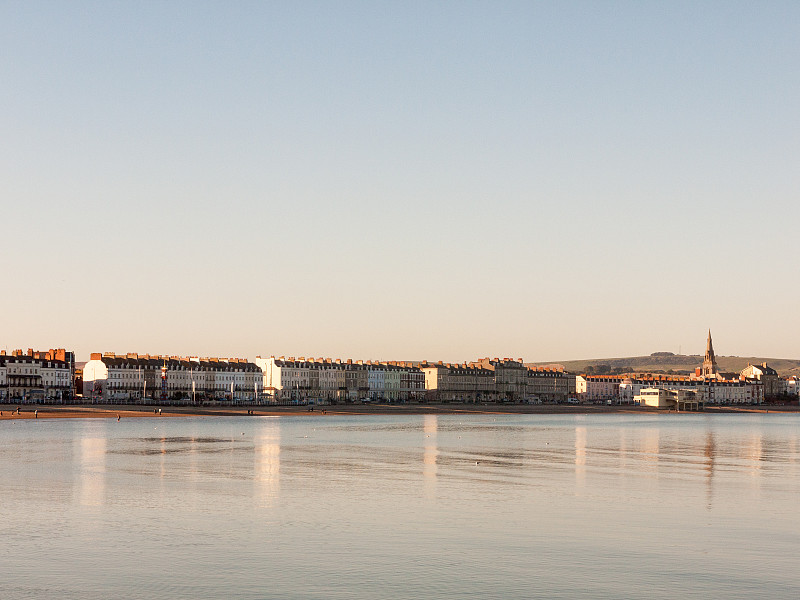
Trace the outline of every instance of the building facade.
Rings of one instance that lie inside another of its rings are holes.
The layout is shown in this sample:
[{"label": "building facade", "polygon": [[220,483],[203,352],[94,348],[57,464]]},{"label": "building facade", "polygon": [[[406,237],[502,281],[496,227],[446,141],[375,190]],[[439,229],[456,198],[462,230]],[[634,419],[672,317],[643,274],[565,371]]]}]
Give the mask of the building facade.
[{"label": "building facade", "polygon": [[796,376],[791,376],[784,380],[782,385],[786,395],[792,399],[798,399],[800,396],[800,377]]},{"label": "building facade", "polygon": [[420,401],[424,396],[424,375],[417,366],[404,362],[359,361],[324,358],[313,358],[275,357],[263,358],[258,356],[256,362],[263,372],[263,386],[270,399],[275,402],[330,404],[342,402],[399,402]]},{"label": "building facade", "polygon": [[144,355],[133,353],[118,355],[111,353],[93,353],[90,360],[83,366],[83,399],[96,403],[254,403],[261,399],[263,380],[260,368],[244,359],[230,359]]},{"label": "building facade", "polygon": [[495,371],[476,363],[470,364],[465,363],[461,364],[444,363],[440,361],[434,364],[428,363],[420,363],[420,369],[424,375],[426,398],[429,402],[461,403],[496,402],[499,398],[495,382]]},{"label": "building facade", "polygon": [[697,396],[696,391],[683,389],[669,389],[658,387],[648,387],[640,390],[639,394],[635,398],[636,404],[653,408],[664,409],[686,410],[693,411],[702,410],[703,406],[702,402]]},{"label": "building facade", "polygon": [[625,378],[619,386],[618,401],[622,403],[635,403],[637,398],[643,389],[656,389],[693,392],[697,401],[703,405],[743,405],[760,404],[764,401],[763,384],[755,380],[746,380],[736,379],[732,380],[712,379],[704,380],[685,377],[674,377],[653,375],[648,377],[630,378]]},{"label": "building facade", "polygon": [[562,402],[575,393],[575,376],[560,369],[529,368],[521,361],[484,359],[471,363],[418,363],[390,361],[364,361],[275,357],[263,358],[258,356],[255,364],[262,370],[264,391],[273,401],[294,403],[379,402],[426,402],[466,403],[508,401],[521,402]]},{"label": "building facade", "polygon": [[623,382],[623,378],[618,376],[602,376],[578,375],[576,378],[576,395],[582,401],[591,402],[606,401],[611,400],[612,402],[620,400],[620,386]]},{"label": "building facade", "polygon": [[561,370],[545,368],[531,368],[527,369],[527,378],[525,398],[527,402],[563,403],[576,393],[576,379],[574,375]]},{"label": "building facade", "polygon": [[73,385],[74,365],[74,353],[61,349],[51,349],[47,351],[35,351],[29,348],[26,354],[17,349],[8,356],[4,351],[0,352],[0,401],[14,403],[68,403],[73,401],[74,395]]},{"label": "building facade", "polygon": [[493,371],[495,390],[500,401],[511,402],[521,402],[527,399],[528,370],[521,357],[517,360],[506,358],[501,360],[497,358],[491,359],[487,358],[479,359],[473,366]]},{"label": "building facade", "polygon": [[742,379],[751,379],[759,381],[764,385],[764,398],[773,400],[782,396],[785,389],[785,385],[779,377],[777,372],[765,362],[760,365],[749,365],[739,373]]}]

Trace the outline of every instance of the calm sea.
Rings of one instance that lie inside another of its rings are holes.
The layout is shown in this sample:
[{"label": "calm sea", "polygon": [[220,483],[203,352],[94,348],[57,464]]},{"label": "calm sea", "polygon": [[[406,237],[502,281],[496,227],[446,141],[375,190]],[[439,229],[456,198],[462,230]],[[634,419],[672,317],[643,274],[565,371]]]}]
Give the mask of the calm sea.
[{"label": "calm sea", "polygon": [[0,422],[0,598],[170,598],[349,598],[800,598],[800,415],[603,415],[282,417],[46,420]]}]

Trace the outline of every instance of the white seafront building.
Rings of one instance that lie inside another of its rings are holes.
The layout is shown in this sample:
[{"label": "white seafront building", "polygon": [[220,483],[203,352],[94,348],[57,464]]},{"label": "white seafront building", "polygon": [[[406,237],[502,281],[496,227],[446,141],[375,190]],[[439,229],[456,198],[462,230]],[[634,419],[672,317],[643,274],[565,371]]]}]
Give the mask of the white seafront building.
[{"label": "white seafront building", "polygon": [[619,393],[616,400],[623,404],[637,402],[637,398],[643,389],[660,389],[664,390],[694,392],[697,401],[705,405],[729,405],[762,404],[764,399],[763,383],[752,380],[693,379],[686,377],[655,376],[624,378],[619,386]]},{"label": "white seafront building", "polygon": [[640,405],[654,408],[665,409],[689,410],[696,411],[702,409],[702,403],[697,396],[696,391],[683,389],[669,389],[658,387],[647,387],[640,390],[639,394],[635,398],[635,402]]},{"label": "white seafront building", "polygon": [[154,402],[183,403],[195,402],[200,403],[216,402],[223,403],[255,403],[262,397],[263,376],[258,366],[243,359],[230,359],[129,354],[93,353],[83,369],[83,397],[93,402],[136,403]]},{"label": "white seafront building", "polygon": [[796,376],[792,376],[783,380],[783,388],[787,396],[792,399],[797,399],[800,395],[800,377]]},{"label": "white seafront building", "polygon": [[275,402],[303,403],[364,402],[498,402],[562,402],[575,393],[575,376],[560,369],[525,366],[521,359],[484,359],[471,363],[416,363],[397,361],[359,361],[324,358],[264,357],[258,356],[255,362],[263,374],[263,387],[267,396]]},{"label": "white seafront building", "polygon": [[575,384],[576,394],[582,401],[593,402],[610,400],[615,401],[620,401],[620,387],[623,382],[623,378],[619,376],[605,376],[577,375]]},{"label": "white seafront building", "polygon": [[263,389],[273,402],[312,403],[364,402],[368,401],[397,402],[420,401],[424,396],[424,378],[418,367],[406,362],[359,361],[326,358],[264,357],[257,356],[256,362],[263,374]]},{"label": "white seafront building", "polygon": [[292,357],[288,359],[271,357],[265,359],[257,355],[255,363],[262,371],[263,383],[263,388],[267,397],[277,400],[307,401],[310,387],[309,364],[302,358],[296,360]]}]

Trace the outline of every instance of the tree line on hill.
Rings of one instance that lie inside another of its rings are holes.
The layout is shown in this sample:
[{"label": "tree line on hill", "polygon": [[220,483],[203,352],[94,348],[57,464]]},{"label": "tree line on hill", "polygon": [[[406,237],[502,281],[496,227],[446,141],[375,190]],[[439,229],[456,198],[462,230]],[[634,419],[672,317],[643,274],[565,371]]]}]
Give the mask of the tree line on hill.
[{"label": "tree line on hill", "polygon": [[619,375],[646,371],[648,373],[672,375],[690,375],[690,371],[684,370],[666,369],[649,369],[635,368],[631,365],[613,366],[606,364],[598,364],[596,365],[587,365],[584,369],[585,375]]}]

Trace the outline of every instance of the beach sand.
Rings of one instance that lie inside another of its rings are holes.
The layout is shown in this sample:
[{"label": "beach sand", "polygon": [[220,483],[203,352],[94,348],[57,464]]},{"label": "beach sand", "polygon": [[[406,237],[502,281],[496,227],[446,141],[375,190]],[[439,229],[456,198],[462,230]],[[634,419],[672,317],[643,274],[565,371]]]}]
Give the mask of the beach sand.
[{"label": "beach sand", "polygon": [[[161,415],[153,411],[159,409],[155,406],[111,405],[14,405],[0,405],[0,420],[16,419],[85,418],[155,418],[199,416],[310,416],[361,415],[482,414],[677,414],[669,411],[629,405],[579,405],[467,404],[373,404],[319,405],[314,407],[300,406],[211,407],[195,406],[171,406],[161,407]],[[705,414],[724,413],[799,413],[800,409],[797,404],[781,405],[705,407]],[[686,412],[678,414],[699,414]],[[20,415],[15,411],[20,407]]]}]

